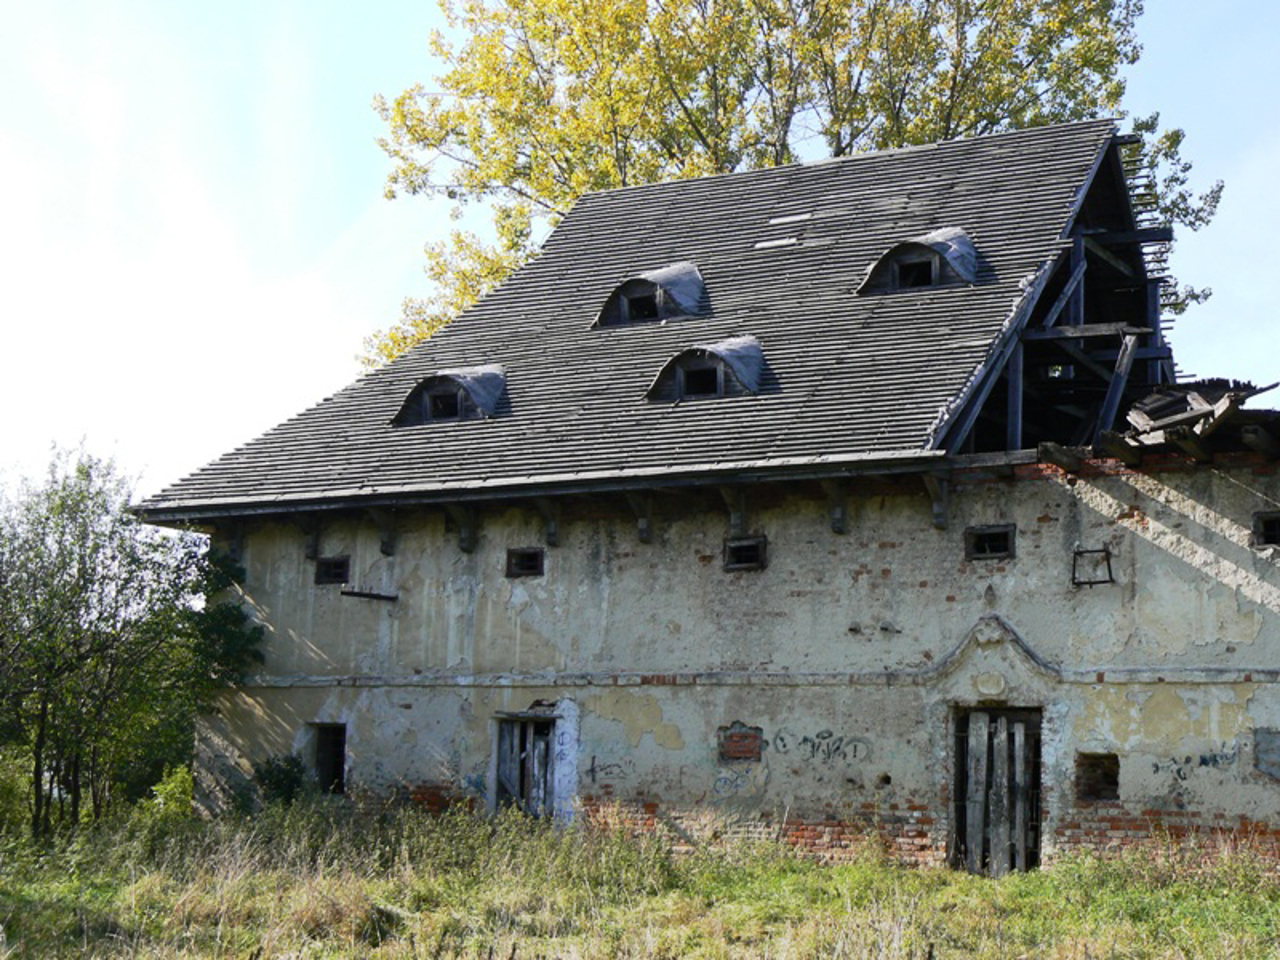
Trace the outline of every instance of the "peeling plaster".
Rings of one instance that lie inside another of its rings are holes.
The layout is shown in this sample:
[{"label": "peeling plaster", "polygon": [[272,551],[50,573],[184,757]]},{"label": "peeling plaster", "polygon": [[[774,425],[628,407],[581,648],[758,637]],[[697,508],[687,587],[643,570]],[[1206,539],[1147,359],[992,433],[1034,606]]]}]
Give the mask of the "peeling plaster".
[{"label": "peeling plaster", "polygon": [[685,746],[680,729],[673,724],[664,722],[664,709],[657,697],[651,694],[638,694],[625,691],[618,691],[589,696],[584,703],[586,710],[595,716],[616,721],[622,724],[629,742],[634,747],[639,746],[645,734],[651,734],[655,743],[666,750],[682,750]]}]

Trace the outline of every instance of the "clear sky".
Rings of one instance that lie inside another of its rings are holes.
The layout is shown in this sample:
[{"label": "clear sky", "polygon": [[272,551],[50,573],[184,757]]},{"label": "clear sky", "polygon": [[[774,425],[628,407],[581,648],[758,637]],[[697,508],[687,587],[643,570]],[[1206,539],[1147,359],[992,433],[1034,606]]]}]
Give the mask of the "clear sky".
[{"label": "clear sky", "polygon": [[[374,143],[382,128],[370,105],[374,93],[392,94],[431,75],[426,36],[443,23],[431,0],[362,2],[96,0],[22,4],[5,2],[0,59],[0,478],[40,472],[54,442],[114,457],[147,494],[334,392],[357,375],[362,338],[396,319],[403,296],[426,294],[420,246],[450,229],[447,205],[418,198],[382,199],[388,161]],[[1129,74],[1131,113],[1161,111],[1165,120],[1188,131],[1184,152],[1201,187],[1220,177],[1228,184],[1218,218],[1201,233],[1180,235],[1174,269],[1180,278],[1215,289],[1213,300],[1180,319],[1172,337],[1185,373],[1280,381],[1280,315],[1273,292],[1280,266],[1269,261],[1280,220],[1280,57],[1280,4],[1258,0],[1150,0],[1138,30],[1146,52]],[[1280,390],[1264,401],[1280,406]]]}]

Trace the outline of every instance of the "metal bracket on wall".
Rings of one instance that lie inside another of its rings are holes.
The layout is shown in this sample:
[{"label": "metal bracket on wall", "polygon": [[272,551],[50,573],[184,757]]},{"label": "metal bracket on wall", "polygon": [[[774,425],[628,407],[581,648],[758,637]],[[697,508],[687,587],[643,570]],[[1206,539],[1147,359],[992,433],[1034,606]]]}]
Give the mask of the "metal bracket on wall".
[{"label": "metal bracket on wall", "polygon": [[1110,584],[1115,582],[1111,561],[1111,554],[1109,548],[1105,546],[1097,549],[1085,549],[1078,547],[1074,550],[1072,569],[1072,585],[1076,587]]}]

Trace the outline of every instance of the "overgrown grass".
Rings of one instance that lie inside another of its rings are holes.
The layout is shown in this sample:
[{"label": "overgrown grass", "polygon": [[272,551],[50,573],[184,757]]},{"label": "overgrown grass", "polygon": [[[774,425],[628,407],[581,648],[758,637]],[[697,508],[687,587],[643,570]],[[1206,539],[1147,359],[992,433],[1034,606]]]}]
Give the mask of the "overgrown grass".
[{"label": "overgrown grass", "polygon": [[1273,853],[1245,843],[1158,843],[1111,858],[1078,856],[1041,871],[994,881],[942,870],[894,867],[870,849],[853,862],[824,865],[772,844],[728,843],[677,856],[662,837],[593,828],[560,829],[510,813],[489,821],[461,811],[434,818],[409,810],[369,811],[342,804],[311,802],[269,809],[255,818],[201,823],[153,809],[47,848],[16,838],[0,839],[0,958],[73,956],[294,957],[929,957],[1280,957],[1280,876]]}]

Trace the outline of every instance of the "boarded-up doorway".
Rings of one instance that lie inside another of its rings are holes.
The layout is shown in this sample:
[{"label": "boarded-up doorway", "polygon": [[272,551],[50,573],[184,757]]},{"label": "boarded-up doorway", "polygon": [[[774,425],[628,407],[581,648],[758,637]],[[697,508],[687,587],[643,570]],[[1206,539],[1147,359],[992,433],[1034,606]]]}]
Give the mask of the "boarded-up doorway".
[{"label": "boarded-up doorway", "polygon": [[537,716],[509,716],[498,720],[497,761],[497,799],[499,807],[514,803],[533,816],[549,816],[554,810],[555,717]]},{"label": "boarded-up doorway", "polygon": [[1000,876],[1012,870],[1028,870],[1038,866],[1040,857],[1041,794],[1040,781],[1041,749],[1041,712],[1037,709],[977,709],[958,712],[955,718],[955,841],[951,857],[953,865],[975,873]]}]

